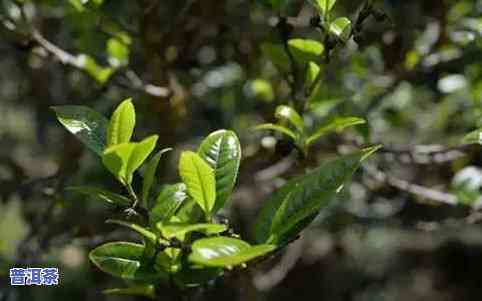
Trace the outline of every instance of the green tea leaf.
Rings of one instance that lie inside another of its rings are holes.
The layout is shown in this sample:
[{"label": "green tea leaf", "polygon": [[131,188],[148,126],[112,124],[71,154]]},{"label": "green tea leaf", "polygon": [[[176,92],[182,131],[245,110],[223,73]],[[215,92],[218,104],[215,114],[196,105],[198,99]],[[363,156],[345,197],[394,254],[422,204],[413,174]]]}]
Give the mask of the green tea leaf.
[{"label": "green tea leaf", "polygon": [[329,205],[343,185],[347,181],[360,165],[362,161],[378,149],[378,147],[371,148],[349,155],[342,156],[332,161],[327,162],[316,169],[305,175],[292,179],[269,198],[258,217],[255,229],[255,235],[257,243],[283,244],[291,240],[306,226],[313,220],[321,209]]},{"label": "green tea leaf", "polygon": [[307,145],[311,145],[318,139],[322,136],[334,132],[340,132],[349,127],[367,123],[364,119],[356,117],[338,117],[333,119],[315,131],[316,132],[307,139]]},{"label": "green tea leaf", "polygon": [[125,143],[112,146],[106,149],[102,157],[103,164],[119,181],[125,184],[130,184],[132,181],[132,174],[138,169],[153,150],[157,142],[158,137],[157,135],[153,135],[138,143]]},{"label": "green tea leaf", "polygon": [[241,147],[238,138],[234,132],[225,130],[219,130],[211,134],[203,140],[198,150],[200,157],[205,160],[214,171],[216,184],[216,201],[212,211],[215,212],[222,208],[231,195],[232,192],[235,185],[241,159]]},{"label": "green tea leaf", "polygon": [[176,221],[188,223],[196,223],[202,221],[204,217],[204,212],[195,200],[191,198],[187,198],[185,202],[181,205],[175,215],[175,217]]},{"label": "green tea leaf", "polygon": [[313,62],[309,62],[307,68],[305,78],[305,89],[311,89],[314,84],[316,80],[317,80],[320,73],[321,69],[319,65]]},{"label": "green tea leaf", "polygon": [[75,192],[99,198],[110,203],[125,207],[130,206],[132,201],[128,198],[119,194],[113,193],[104,189],[94,187],[82,186],[76,186],[74,187],[67,187],[66,190]]},{"label": "green tea leaf", "polygon": [[154,206],[150,212],[150,221],[153,226],[159,222],[164,222],[169,221],[170,218],[176,214],[176,212],[186,199],[187,199],[186,186],[183,182],[178,184],[170,185],[165,186],[161,191],[157,198]]},{"label": "green tea leaf", "polygon": [[127,34],[121,33],[123,38],[118,37],[114,37],[110,38],[107,42],[106,49],[109,56],[108,61],[112,67],[117,68],[127,65],[129,61],[129,57],[130,51],[129,45],[130,39]]},{"label": "green tea leaf", "polygon": [[462,143],[465,144],[481,144],[482,146],[482,129],[478,129],[470,133],[463,138]]},{"label": "green tea leaf", "polygon": [[297,130],[300,134],[304,134],[304,123],[303,119],[296,111],[296,110],[289,106],[283,105],[277,107],[275,113],[275,117],[281,121],[286,121]]},{"label": "green tea leaf", "polygon": [[107,140],[109,146],[130,142],[134,130],[136,119],[135,110],[132,103],[132,99],[126,99],[117,107],[112,116],[110,121]]},{"label": "green tea leaf", "polygon": [[166,224],[162,223],[158,223],[157,227],[161,232],[162,236],[167,239],[171,239],[175,237],[182,240],[185,235],[192,232],[197,232],[202,233],[207,235],[211,235],[221,233],[227,230],[227,226],[222,224],[202,223],[198,224],[176,223],[168,223]]},{"label": "green tea leaf", "polygon": [[148,198],[152,185],[154,182],[154,180],[157,168],[159,164],[160,159],[164,153],[165,153],[172,150],[171,148],[161,149],[152,159],[151,158],[147,164],[146,171],[145,169],[142,188],[142,199],[145,204],[147,203]]},{"label": "green tea leaf", "polygon": [[238,239],[219,236],[221,237],[206,238],[195,241],[192,246],[192,252],[189,257],[189,260],[195,263],[211,267],[233,267],[244,263],[267,254],[276,249],[276,246],[266,244],[262,245],[252,246],[246,242]]},{"label": "green tea leaf", "polygon": [[255,127],[256,130],[270,130],[278,132],[283,134],[293,139],[293,140],[297,140],[297,137],[295,133],[289,129],[285,127],[278,125],[269,123],[267,124],[263,124]]},{"label": "green tea leaf", "polygon": [[154,149],[157,143],[158,135],[153,135],[146,138],[140,142],[136,144],[129,158],[128,163],[126,169],[126,176],[130,183],[133,174],[144,162]]},{"label": "green tea leaf", "polygon": [[179,172],[182,179],[185,184],[190,195],[200,206],[206,214],[210,215],[215,204],[216,198],[216,185],[214,171],[199,155],[193,152],[182,152],[179,164]]},{"label": "green tea leaf", "polygon": [[102,85],[106,83],[111,77],[114,73],[114,68],[100,66],[95,59],[88,55],[84,54],[81,54],[76,57],[75,64],[79,69],[83,70],[99,84]]},{"label": "green tea leaf", "polygon": [[154,285],[148,284],[138,284],[134,285],[129,286],[131,287],[125,288],[116,288],[104,290],[103,293],[109,295],[121,295],[136,296],[140,296],[152,299],[152,300],[156,300],[156,296],[155,289]]},{"label": "green tea leaf", "polygon": [[136,232],[145,238],[150,242],[155,245],[157,239],[156,234],[141,226],[137,224],[130,222],[112,219],[110,219],[105,222],[108,223],[115,224],[123,226],[128,228]]},{"label": "green tea leaf", "polygon": [[317,7],[322,15],[326,15],[331,12],[331,11],[336,3],[336,0],[310,0],[311,3]]},{"label": "green tea leaf", "polygon": [[346,43],[350,37],[351,33],[352,25],[351,27],[351,22],[348,18],[344,17],[340,17],[330,23],[330,29],[329,27],[330,32],[340,39],[342,42]]},{"label": "green tea leaf", "polygon": [[127,168],[129,160],[136,146],[136,143],[124,143],[109,147],[105,150],[102,156],[102,161],[104,165],[120,182],[124,184],[128,184],[129,180],[127,176]]},{"label": "green tea leaf", "polygon": [[89,253],[89,259],[100,269],[106,273],[118,277],[129,280],[144,281],[152,281],[166,276],[156,269],[152,264],[143,265],[144,246],[143,245],[126,242],[113,242],[111,243],[107,243],[96,248]]},{"label": "green tea leaf", "polygon": [[323,44],[317,41],[309,39],[290,39],[288,42],[289,48],[298,65],[303,66],[307,64],[311,61],[315,61],[319,60],[323,53],[325,49]]},{"label": "green tea leaf", "polygon": [[73,134],[90,149],[101,156],[107,144],[107,137],[108,120],[103,116],[97,112],[87,107],[81,106],[56,106],[52,108],[55,112],[60,123],[69,131]]}]

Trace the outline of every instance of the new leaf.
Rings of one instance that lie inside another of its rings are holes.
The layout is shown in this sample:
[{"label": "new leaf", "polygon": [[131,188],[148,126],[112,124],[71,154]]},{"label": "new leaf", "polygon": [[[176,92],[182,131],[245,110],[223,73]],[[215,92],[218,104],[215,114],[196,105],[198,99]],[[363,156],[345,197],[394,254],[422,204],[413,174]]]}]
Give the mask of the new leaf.
[{"label": "new leaf", "polygon": [[216,198],[216,185],[214,171],[199,155],[193,152],[182,152],[179,164],[179,172],[182,179],[185,184],[190,195],[198,204],[208,216],[210,216],[215,204]]},{"label": "new leaf", "polygon": [[134,130],[135,124],[135,110],[131,99],[127,99],[120,104],[116,109],[113,114],[110,121],[107,140],[109,146],[130,142]]}]

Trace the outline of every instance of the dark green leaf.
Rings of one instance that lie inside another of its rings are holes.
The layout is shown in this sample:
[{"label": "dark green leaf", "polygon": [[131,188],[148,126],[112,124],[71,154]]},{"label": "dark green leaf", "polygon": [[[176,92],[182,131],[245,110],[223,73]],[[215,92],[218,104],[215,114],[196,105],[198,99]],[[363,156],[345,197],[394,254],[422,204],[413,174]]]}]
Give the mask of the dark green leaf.
[{"label": "dark green leaf", "polygon": [[225,130],[219,130],[206,137],[198,149],[198,153],[211,167],[214,171],[216,184],[216,202],[212,211],[215,212],[222,208],[231,195],[232,192],[235,185],[241,159],[241,147],[238,138],[234,132]]},{"label": "dark green leaf", "polygon": [[87,195],[99,198],[110,203],[125,207],[131,205],[132,201],[128,198],[119,194],[113,193],[109,191],[100,188],[84,186],[78,186],[74,187],[69,187],[65,189],[68,190]]},{"label": "dark green leaf", "polygon": [[[292,239],[303,229],[299,227],[300,224],[307,225],[317,214],[320,210],[328,205],[343,185],[351,176],[360,165],[363,160],[377,150],[377,147],[364,150],[351,155],[346,155],[324,164],[318,168],[305,175],[291,180],[271,196],[262,210],[257,220],[255,231],[256,241],[259,243],[282,244],[287,242]],[[296,227],[297,231],[293,231]]]},{"label": "dark green leaf", "polygon": [[151,224],[155,224],[159,222],[164,222],[169,221],[171,217],[175,215],[176,212],[181,205],[187,198],[186,187],[184,183],[178,183],[180,184],[169,185],[165,186],[157,197],[156,202],[154,206],[150,212],[150,218]]},{"label": "dark green leaf", "polygon": [[193,243],[191,256],[189,256],[189,260],[195,263],[211,267],[233,267],[242,264],[271,252],[276,249],[276,246],[267,244],[254,246],[249,245],[247,242],[233,238],[219,236],[221,237],[207,238],[198,240]]},{"label": "dark green leaf", "polygon": [[100,269],[108,274],[129,280],[150,281],[160,278],[163,276],[158,270],[157,272],[152,264],[146,265],[142,265],[144,251],[144,247],[143,245],[126,242],[112,242],[100,246],[91,251],[89,255],[90,260]]},{"label": "dark green leaf", "polygon": [[90,149],[101,156],[107,144],[107,136],[108,120],[103,116],[90,108],[82,106],[57,106],[52,108],[55,112],[60,123],[86,145]]}]

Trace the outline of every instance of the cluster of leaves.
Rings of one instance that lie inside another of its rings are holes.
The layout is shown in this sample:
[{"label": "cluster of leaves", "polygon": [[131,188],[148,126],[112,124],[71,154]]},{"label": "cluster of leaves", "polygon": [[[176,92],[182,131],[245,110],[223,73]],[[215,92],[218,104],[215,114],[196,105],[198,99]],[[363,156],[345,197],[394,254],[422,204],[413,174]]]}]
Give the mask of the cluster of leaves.
[{"label": "cluster of leaves", "polygon": [[[268,199],[256,223],[255,230],[255,245],[243,240],[224,223],[217,223],[214,217],[230,198],[235,184],[241,159],[241,146],[235,133],[227,130],[216,131],[205,138],[196,152],[188,151],[182,152],[179,161],[179,174],[182,181],[175,184],[161,186],[157,196],[152,196],[157,166],[162,156],[168,149],[163,149],[153,155],[158,136],[154,135],[137,142],[131,141],[136,121],[134,107],[130,98],[119,105],[109,120],[89,108],[81,106],[66,106],[54,107],[59,121],[101,158],[103,164],[125,189],[126,195],[114,193],[101,188],[83,187],[73,187],[69,189],[85,194],[95,196],[125,209],[126,220],[108,220],[108,222],[127,227],[139,234],[143,240],[142,244],[127,242],[112,242],[99,246],[90,253],[90,260],[104,272],[135,282],[129,288],[107,290],[111,293],[138,294],[153,297],[157,285],[164,283],[174,283],[181,289],[202,284],[223,274],[226,269],[245,266],[247,262],[264,257],[293,240],[317,215],[322,208],[328,205],[343,185],[359,166],[362,161],[378,148],[369,148],[328,162],[304,175],[291,180]],[[136,171],[145,164],[140,198],[132,184]],[[132,222],[133,215],[140,215],[139,221]]]},{"label": "cluster of leaves", "polygon": [[326,123],[310,134],[309,131],[306,127],[303,119],[299,113],[294,108],[284,105],[276,107],[275,116],[279,122],[276,124],[271,123],[261,124],[255,128],[259,130],[271,130],[282,134],[288,137],[301,152],[305,157],[308,155],[309,147],[315,143],[320,138],[325,135],[335,132],[340,132],[349,127],[350,127],[366,123],[364,119],[356,117],[336,117]]}]

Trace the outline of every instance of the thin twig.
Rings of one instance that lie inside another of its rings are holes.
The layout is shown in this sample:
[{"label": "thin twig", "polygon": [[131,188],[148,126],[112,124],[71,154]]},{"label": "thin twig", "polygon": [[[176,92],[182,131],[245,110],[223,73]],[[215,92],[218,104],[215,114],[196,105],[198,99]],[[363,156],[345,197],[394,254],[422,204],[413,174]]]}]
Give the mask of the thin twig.
[{"label": "thin twig", "polygon": [[[129,89],[142,92],[152,96],[161,98],[168,97],[171,93],[168,88],[155,85],[143,82],[142,80],[134,71],[127,69],[123,75],[126,81],[116,80],[115,83],[120,86]],[[57,46],[48,40],[38,31],[34,30],[32,33],[32,39],[41,47],[59,60],[62,64],[83,70],[84,68],[82,61],[78,59],[78,57]]]},{"label": "thin twig", "polygon": [[457,198],[455,195],[412,183],[387,174],[373,166],[364,165],[363,170],[370,176],[377,181],[381,183],[385,183],[393,187],[398,189],[426,199],[438,202],[442,204],[451,205],[453,206],[458,204]]}]

